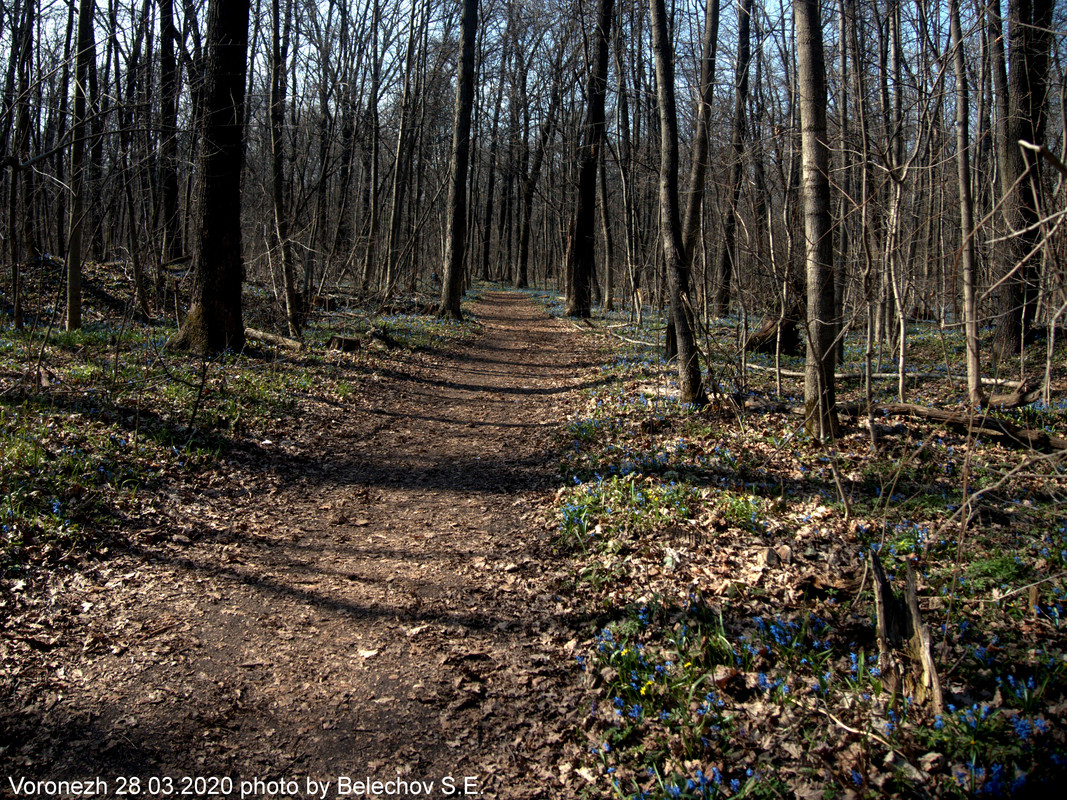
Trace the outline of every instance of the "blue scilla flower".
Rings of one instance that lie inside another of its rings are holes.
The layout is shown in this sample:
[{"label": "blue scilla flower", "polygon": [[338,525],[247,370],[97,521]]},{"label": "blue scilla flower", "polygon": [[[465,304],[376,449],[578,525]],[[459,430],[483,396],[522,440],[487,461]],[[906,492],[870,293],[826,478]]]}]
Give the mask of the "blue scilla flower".
[{"label": "blue scilla flower", "polygon": [[1032,735],[1034,731],[1034,727],[1030,721],[1020,716],[1015,716],[1012,721],[1012,725],[1019,740],[1023,742],[1027,741]]}]

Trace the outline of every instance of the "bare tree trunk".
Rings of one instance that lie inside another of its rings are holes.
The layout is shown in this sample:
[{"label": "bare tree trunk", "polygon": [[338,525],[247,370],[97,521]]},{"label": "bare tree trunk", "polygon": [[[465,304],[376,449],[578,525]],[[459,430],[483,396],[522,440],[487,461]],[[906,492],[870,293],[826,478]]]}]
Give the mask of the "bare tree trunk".
[{"label": "bare tree trunk", "polygon": [[632,152],[630,115],[623,44],[622,27],[621,22],[617,27],[615,38],[615,60],[617,76],[618,111],[619,129],[617,157],[622,193],[624,228],[627,274],[629,279],[631,299],[637,324],[641,326],[641,308],[639,292],[640,276],[636,263],[637,236],[636,227],[635,195],[632,174]]},{"label": "bare tree trunk", "polygon": [[83,253],[84,209],[83,187],[85,176],[85,168],[88,104],[87,99],[89,68],[96,55],[93,31],[94,0],[80,0],[76,49],[74,123],[72,133],[71,176],[71,192],[72,198],[70,228],[67,251],[67,283],[66,330],[75,330],[81,327],[82,268]]},{"label": "bare tree trunk", "polygon": [[527,288],[529,280],[529,258],[534,194],[540,177],[546,151],[554,133],[556,123],[555,119],[561,101],[562,91],[561,65],[557,59],[553,86],[548,109],[541,124],[532,163],[523,182],[519,224],[518,259],[514,282],[515,288]]},{"label": "bare tree trunk", "polygon": [[[688,193],[683,228],[686,265],[691,270],[701,229],[701,222],[709,148],[708,119],[712,110],[720,12],[719,0],[706,0],[704,30],[703,35],[698,109],[688,187]],[[744,0],[748,5],[751,11],[751,0]],[[748,14],[742,23],[747,24]]]},{"label": "bare tree trunk", "polygon": [[413,2],[409,24],[409,39],[406,48],[400,125],[397,137],[397,147],[393,173],[393,181],[387,247],[387,266],[385,284],[385,296],[390,297],[396,283],[399,256],[398,243],[402,218],[402,211],[413,155],[411,128],[412,77],[415,70],[414,53],[426,24],[427,14],[423,13],[419,16],[420,22],[416,26],[416,11],[420,6]]},{"label": "bare tree trunk", "polygon": [[283,12],[282,0],[271,0],[271,82],[270,105],[271,189],[275,239],[280,255],[288,332],[291,337],[299,337],[301,328],[300,299],[297,292],[290,234],[288,191],[285,166],[284,128],[287,97],[287,67],[292,15],[291,0],[287,1]]},{"label": "bare tree trunk", "polygon": [[587,106],[579,157],[578,194],[572,224],[567,257],[567,292],[566,315],[574,317],[589,317],[591,313],[591,289],[595,271],[595,247],[596,233],[595,210],[597,190],[597,174],[605,131],[605,103],[608,72],[610,31],[613,15],[614,0],[598,0],[597,28],[594,34],[594,60],[590,67],[586,89]]},{"label": "bare tree trunk", "polygon": [[373,0],[373,8],[371,24],[372,48],[370,59],[371,82],[367,108],[370,143],[366,192],[368,201],[367,214],[367,237],[361,276],[361,291],[367,293],[372,279],[377,250],[377,240],[379,224],[379,170],[381,133],[379,129],[379,112],[378,108],[381,89],[381,59],[379,51],[381,20],[380,0]]},{"label": "bare tree trunk", "polygon": [[835,338],[833,262],[829,180],[829,153],[826,141],[826,113],[827,97],[824,50],[818,0],[795,0],[794,9],[801,123],[801,135],[807,291],[807,353],[805,375],[805,404],[808,433],[821,439],[834,438],[837,431],[835,405]]},{"label": "bare tree trunk", "polygon": [[746,118],[749,84],[751,0],[740,0],[738,11],[738,44],[734,91],[734,116],[731,140],[730,165],[728,184],[728,205],[724,221],[723,247],[712,311],[715,316],[724,316],[729,310],[732,279],[736,269],[736,232],[739,201],[743,178],[744,143],[746,136]]},{"label": "bare tree trunk", "polygon": [[678,184],[679,161],[677,116],[674,86],[674,53],[669,34],[664,0],[650,0],[653,49],[656,63],[657,96],[659,108],[661,145],[659,179],[660,196],[659,201],[662,248],[670,289],[671,316],[675,324],[675,335],[677,344],[680,399],[683,404],[704,405],[707,401],[702,382],[694,334],[690,298],[686,289],[688,285],[688,268],[686,264],[682,236]]},{"label": "bare tree trunk", "polygon": [[243,278],[241,223],[241,174],[244,152],[245,80],[247,67],[249,0],[211,0],[208,13],[206,72],[204,88],[204,111],[201,121],[202,144],[199,162],[198,234],[193,264],[193,285],[191,306],[179,332],[170,343],[171,347],[206,354],[243,349],[244,331],[241,294]]},{"label": "bare tree trunk", "polygon": [[614,242],[612,234],[609,207],[609,199],[605,158],[602,151],[602,160],[599,179],[600,183],[600,199],[601,223],[604,245],[604,294],[602,307],[605,312],[614,311]]},{"label": "bare tree trunk", "polygon": [[1022,152],[1017,143],[1023,140],[1039,145],[1043,144],[1046,118],[1045,109],[1051,29],[1054,0],[1013,0],[1009,6],[1009,42],[1007,88],[1008,116],[1000,133],[1001,187],[1005,219],[1011,235],[1007,248],[1007,266],[1011,273],[1004,282],[1002,310],[995,336],[994,350],[1001,360],[1020,353],[1028,339],[1035,316],[1039,290],[1038,274],[1041,257],[1035,250],[1041,234],[1038,224],[1040,209],[1040,172],[1038,155],[1030,151]]},{"label": "bare tree trunk", "polygon": [[162,261],[167,262],[181,255],[182,251],[181,225],[178,215],[178,197],[179,193],[178,172],[177,123],[177,105],[178,81],[174,47],[177,36],[173,15],[173,0],[159,0],[160,48],[159,52],[160,76],[160,213],[162,219],[163,239]]},{"label": "bare tree trunk", "polygon": [[[28,159],[30,136],[30,74],[32,65],[35,0],[24,0],[22,18],[19,23],[17,41],[12,41],[14,65],[13,72],[17,72],[17,89],[13,151],[10,163],[9,204],[8,215],[8,236],[11,282],[12,321],[16,331],[23,327],[23,318],[20,282],[20,268],[24,252],[29,248],[29,229],[32,212],[30,190],[32,171],[23,169],[22,163]],[[23,202],[21,231],[18,219],[20,210],[19,187],[24,178],[27,186]]]},{"label": "bare tree trunk", "polygon": [[[686,285],[682,286],[682,293],[688,295],[690,291],[690,280],[697,242],[701,232],[702,213],[709,145],[708,124],[714,89],[714,79],[719,23],[719,0],[707,0],[702,45],[699,101],[691,167],[689,176],[688,197],[683,225],[683,241]],[[676,330],[673,319],[668,319],[665,334],[665,357],[669,359],[677,356]],[[743,0],[750,10],[752,0]],[[741,25],[747,26],[747,15]],[[745,80],[747,93],[747,68]]]},{"label": "bare tree trunk", "polygon": [[[126,213],[128,224],[127,238],[129,243],[129,253],[134,285],[134,299],[138,314],[146,319],[150,316],[145,288],[141,252],[141,232],[137,219],[137,206],[134,190],[137,174],[142,168],[135,154],[133,162],[136,166],[131,170],[131,152],[134,148],[134,110],[137,106],[138,99],[137,77],[141,70],[141,54],[150,21],[151,0],[143,0],[134,45],[126,63],[126,75],[125,88],[118,104],[120,121],[119,142],[119,161],[126,204]],[[121,83],[116,75],[116,88],[120,87]]]},{"label": "bare tree trunk", "polygon": [[488,162],[488,173],[484,217],[484,223],[481,253],[481,278],[487,282],[492,279],[490,269],[493,221],[495,208],[496,184],[500,146],[499,139],[499,131],[500,113],[503,97],[505,78],[508,64],[511,59],[511,36],[512,24],[511,17],[514,6],[509,6],[509,15],[501,59],[490,136],[490,150]]},{"label": "bare tree trunk", "polygon": [[463,292],[467,226],[467,179],[469,170],[471,118],[474,98],[475,42],[478,23],[478,0],[464,0],[461,24],[461,46],[458,59],[454,126],[448,209],[448,224],[443,284],[439,314],[446,318],[461,319],[462,313],[460,305]]},{"label": "bare tree trunk", "polygon": [[964,314],[968,392],[969,402],[976,407],[982,403],[983,397],[980,377],[979,346],[975,291],[975,255],[973,209],[971,185],[969,126],[969,96],[960,20],[958,0],[949,0],[950,23],[956,90],[957,167],[960,199],[961,258],[963,276]]}]

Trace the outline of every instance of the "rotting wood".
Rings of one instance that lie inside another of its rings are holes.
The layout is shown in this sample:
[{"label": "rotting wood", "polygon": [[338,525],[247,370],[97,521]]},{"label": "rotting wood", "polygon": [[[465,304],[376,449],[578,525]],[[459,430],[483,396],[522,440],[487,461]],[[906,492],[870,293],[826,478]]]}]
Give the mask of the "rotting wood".
[{"label": "rotting wood", "polygon": [[896,697],[901,690],[921,703],[930,700],[936,714],[942,712],[943,700],[940,682],[933,659],[929,630],[922,622],[918,599],[914,566],[909,559],[906,563],[907,574],[904,599],[896,595],[876,553],[872,552],[869,557],[873,576],[879,649],[879,666],[891,697]]},{"label": "rotting wood", "polygon": [[921,666],[921,682],[916,685],[912,694],[921,702],[928,699],[932,702],[934,712],[938,714],[943,711],[943,698],[940,682],[933,659],[931,641],[928,627],[922,623],[917,594],[917,585],[913,561],[909,558],[906,563],[906,601],[911,623],[912,635],[909,645],[913,666]]},{"label": "rotting wood", "polygon": [[327,341],[327,350],[346,352],[358,352],[365,346],[372,346],[392,350],[401,346],[386,330],[379,328],[373,328],[368,330],[363,338],[336,334]]}]

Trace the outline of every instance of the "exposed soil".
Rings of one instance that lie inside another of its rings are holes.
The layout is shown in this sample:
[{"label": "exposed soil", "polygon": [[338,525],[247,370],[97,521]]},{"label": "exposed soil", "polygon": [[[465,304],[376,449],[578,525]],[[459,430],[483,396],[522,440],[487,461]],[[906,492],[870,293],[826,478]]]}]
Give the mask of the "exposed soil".
[{"label": "exposed soil", "polygon": [[[351,777],[353,796],[444,797],[474,788],[486,798],[561,797],[560,769],[580,710],[571,675],[571,611],[555,591],[568,566],[552,557],[543,511],[558,472],[558,426],[581,388],[596,380],[579,341],[517,294],[490,293],[476,311],[485,331],[472,343],[447,353],[394,353],[343,402],[308,400],[286,429],[225,454],[220,472],[199,476],[162,498],[129,547],[83,571],[55,577],[49,593],[16,602],[20,620],[0,651],[14,693],[0,715],[0,795],[11,794],[8,776],[44,779],[103,777],[116,794],[119,776],[139,777],[145,795],[152,777],[171,778],[174,791],[206,795],[212,786],[182,778],[229,776],[215,796],[240,796],[240,781],[298,780],[300,791],[246,795],[308,797],[306,779],[331,782],[329,797],[336,797],[338,776]],[[434,781],[433,791],[358,792],[358,780]]]}]

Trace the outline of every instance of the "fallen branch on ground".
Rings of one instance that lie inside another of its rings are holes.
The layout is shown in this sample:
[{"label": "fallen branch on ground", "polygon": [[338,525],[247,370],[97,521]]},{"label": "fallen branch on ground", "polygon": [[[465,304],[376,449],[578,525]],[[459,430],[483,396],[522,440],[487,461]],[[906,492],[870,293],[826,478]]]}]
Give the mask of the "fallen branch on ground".
[{"label": "fallen branch on ground", "polygon": [[[905,373],[906,380],[941,380],[949,378],[946,374],[932,373]],[[982,385],[1003,386],[1014,389],[1019,389],[1024,383],[1019,381],[1004,381],[992,378],[981,378]],[[865,377],[864,373],[837,373],[834,377],[838,380],[860,380]],[[887,373],[881,372],[871,374],[872,379],[899,379],[899,373],[895,372]],[[756,364],[748,363],[747,367],[752,370],[775,373],[775,368]],[[805,373],[801,371],[782,369],[781,374],[786,377],[804,378]],[[954,381],[963,382],[962,377]]]},{"label": "fallen branch on ground", "polygon": [[[997,436],[1010,445],[1048,452],[1067,450],[1067,438],[1054,435],[1042,430],[1026,429],[1007,421],[983,413],[972,415],[905,403],[879,403],[871,406],[871,412],[914,417],[931,420],[965,433],[970,431]],[[866,413],[867,408],[865,403],[838,404],[837,411],[845,416],[859,416]]]}]

